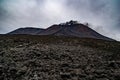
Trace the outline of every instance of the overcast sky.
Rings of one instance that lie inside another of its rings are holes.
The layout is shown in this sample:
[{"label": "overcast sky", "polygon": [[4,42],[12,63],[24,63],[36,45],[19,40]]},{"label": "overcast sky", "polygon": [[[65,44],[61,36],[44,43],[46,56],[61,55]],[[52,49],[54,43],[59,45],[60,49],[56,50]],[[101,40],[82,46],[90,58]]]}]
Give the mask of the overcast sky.
[{"label": "overcast sky", "polygon": [[86,22],[90,23],[90,27],[102,34],[106,36],[110,37],[117,40],[120,40],[120,0],[0,0],[0,33],[6,33],[12,30],[22,27],[33,27],[46,28],[52,25],[53,24],[57,24],[71,20],[76,20],[82,23]]}]

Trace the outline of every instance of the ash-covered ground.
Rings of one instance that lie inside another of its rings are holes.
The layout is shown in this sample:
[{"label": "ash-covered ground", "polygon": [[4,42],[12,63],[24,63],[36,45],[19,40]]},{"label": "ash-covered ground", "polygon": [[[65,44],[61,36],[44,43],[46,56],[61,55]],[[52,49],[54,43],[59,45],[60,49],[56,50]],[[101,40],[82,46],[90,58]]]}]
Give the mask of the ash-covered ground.
[{"label": "ash-covered ground", "polygon": [[0,35],[0,80],[120,80],[120,42],[114,41],[107,41],[103,40],[89,39],[87,38],[85,39],[65,37],[41,36],[20,35]]}]

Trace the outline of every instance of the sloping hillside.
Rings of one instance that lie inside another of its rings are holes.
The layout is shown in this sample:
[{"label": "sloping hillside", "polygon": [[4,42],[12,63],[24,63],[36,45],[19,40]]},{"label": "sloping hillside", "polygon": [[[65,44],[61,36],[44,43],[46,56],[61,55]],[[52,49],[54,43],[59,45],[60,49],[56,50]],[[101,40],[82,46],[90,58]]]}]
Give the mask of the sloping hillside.
[{"label": "sloping hillside", "polygon": [[53,25],[50,27],[46,29],[42,32],[38,32],[39,35],[48,35],[63,36],[73,37],[86,38],[92,38],[97,39],[110,40],[114,40],[112,39],[111,39],[100,34],[94,30],[92,29],[87,25],[81,24],[83,23],[79,23],[76,21],[70,21],[65,23]]},{"label": "sloping hillside", "polygon": [[35,35],[39,32],[45,31],[43,30],[45,29],[37,28],[30,27],[26,27],[24,28],[19,28],[15,30],[8,33],[6,33],[10,35],[17,34],[24,34]]},{"label": "sloping hillside", "polygon": [[75,38],[65,37],[45,36],[41,36],[21,35],[0,35],[0,80],[119,80],[120,78],[120,43],[115,41],[109,41],[93,39],[88,38],[84,39],[82,37],[82,39],[74,37]]},{"label": "sloping hillside", "polygon": [[51,36],[49,35],[60,36],[75,37],[84,38],[90,38],[99,39],[113,41],[113,39],[107,37],[102,35],[89,27],[88,25],[85,25],[81,23],[76,22],[78,21],[71,21],[73,20],[70,21],[65,23],[57,24],[51,26],[45,29],[39,28],[30,28],[32,27],[20,28],[15,30],[8,33],[10,35],[17,34],[21,34],[36,35],[46,35]]}]

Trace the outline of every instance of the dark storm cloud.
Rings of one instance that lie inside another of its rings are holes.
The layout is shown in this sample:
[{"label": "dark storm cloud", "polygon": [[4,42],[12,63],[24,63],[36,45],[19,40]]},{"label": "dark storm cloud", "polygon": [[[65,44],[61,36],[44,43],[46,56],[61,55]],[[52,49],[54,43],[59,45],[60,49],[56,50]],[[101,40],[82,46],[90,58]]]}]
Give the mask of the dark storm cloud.
[{"label": "dark storm cloud", "polygon": [[100,12],[100,14],[102,10],[103,11],[106,6],[106,2],[101,0],[69,0],[68,3],[68,7],[69,5],[72,6],[74,8],[79,9],[84,8],[82,9],[86,9],[86,8],[92,12],[93,10],[94,14],[96,12]]},{"label": "dark storm cloud", "polygon": [[4,12],[5,12],[0,6],[0,19],[3,19],[4,17]]},{"label": "dark storm cloud", "polygon": [[[29,26],[34,26],[41,27],[45,28],[55,23],[58,23],[66,21],[73,19],[73,20],[77,20],[81,22],[88,22],[95,26],[89,26],[104,35],[111,37],[115,39],[119,39],[120,41],[119,35],[120,33],[116,31],[119,29],[117,29],[120,25],[120,9],[119,11],[120,5],[120,0],[0,0],[0,33],[5,33],[9,31],[13,30],[20,27]],[[111,32],[111,30],[115,30]]]},{"label": "dark storm cloud", "polygon": [[5,20],[9,17],[6,10],[5,10],[3,6],[4,0],[1,0],[0,3],[0,33],[4,33],[5,29],[6,28],[2,26],[5,26],[3,24]]},{"label": "dark storm cloud", "polygon": [[120,30],[120,0],[117,0],[116,3],[116,7],[115,8],[117,9],[115,9],[118,16],[117,15],[118,19],[117,17],[117,24],[118,22],[117,26],[118,26]]},{"label": "dark storm cloud", "polygon": [[1,0],[0,3],[0,19],[3,19],[4,17],[5,12],[6,13],[3,7],[2,2]]}]

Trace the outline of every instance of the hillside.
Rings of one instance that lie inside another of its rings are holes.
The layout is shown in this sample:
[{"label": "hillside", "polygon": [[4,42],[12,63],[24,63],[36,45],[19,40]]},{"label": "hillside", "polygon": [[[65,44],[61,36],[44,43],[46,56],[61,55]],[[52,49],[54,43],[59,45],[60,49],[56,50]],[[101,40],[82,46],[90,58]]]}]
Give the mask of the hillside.
[{"label": "hillside", "polygon": [[8,33],[6,33],[10,35],[17,34],[24,34],[35,35],[39,32],[41,32],[45,30],[41,28],[26,27],[24,28],[19,28],[15,30]]},{"label": "hillside", "polygon": [[101,40],[97,39],[87,38],[69,37],[57,36],[43,36],[35,35],[37,36],[27,35],[0,35],[0,80],[119,80],[120,78],[120,42],[114,41]]},{"label": "hillside", "polygon": [[90,38],[99,39],[112,41],[114,39],[111,39],[100,34],[94,30],[92,29],[87,25],[81,24],[83,23],[79,23],[76,21],[72,21],[71,19],[71,21],[64,23],[53,25],[49,27],[42,32],[39,32],[38,35],[47,35],[62,36],[74,37],[85,38]]},{"label": "hillside", "polygon": [[30,28],[28,27],[24,28],[20,28],[16,30],[12,31],[9,33],[7,33],[11,35],[14,34],[22,34],[37,35],[46,35],[51,36],[49,35],[60,36],[74,37],[85,38],[90,38],[99,39],[113,41],[113,39],[107,37],[103,35],[102,35],[89,27],[88,25],[85,25],[81,23],[76,22],[78,21],[72,21],[71,19],[71,21],[64,23],[59,24],[55,24],[45,29],[37,28]]}]

